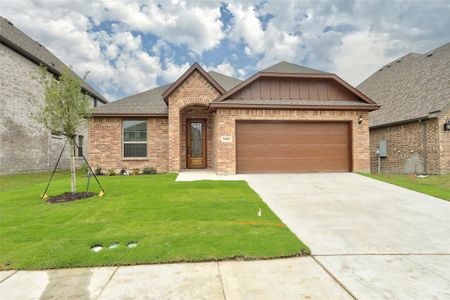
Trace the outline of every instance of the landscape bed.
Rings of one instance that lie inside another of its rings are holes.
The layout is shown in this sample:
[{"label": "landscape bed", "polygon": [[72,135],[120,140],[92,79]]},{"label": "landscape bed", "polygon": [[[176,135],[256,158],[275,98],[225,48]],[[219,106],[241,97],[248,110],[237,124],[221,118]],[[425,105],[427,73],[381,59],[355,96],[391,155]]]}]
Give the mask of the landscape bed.
[{"label": "landscape bed", "polygon": [[[244,181],[215,181],[175,182],[176,174],[129,176],[104,176],[99,177],[107,195],[103,197],[93,197],[55,205],[47,203],[39,197],[46,185],[49,173],[0,176],[0,269],[38,269],[95,266],[126,265],[153,263],[219,260],[238,258],[251,259],[293,256],[309,253],[309,249],[291,232]],[[70,175],[66,172],[58,172],[48,192],[49,196],[63,193],[70,189]],[[78,175],[78,191],[85,191],[87,178]],[[99,189],[92,180],[90,191],[98,193]],[[97,253],[90,249],[95,245],[104,246]],[[260,208],[262,212],[261,218],[257,215]],[[135,247],[127,247],[131,243],[136,243]]]}]

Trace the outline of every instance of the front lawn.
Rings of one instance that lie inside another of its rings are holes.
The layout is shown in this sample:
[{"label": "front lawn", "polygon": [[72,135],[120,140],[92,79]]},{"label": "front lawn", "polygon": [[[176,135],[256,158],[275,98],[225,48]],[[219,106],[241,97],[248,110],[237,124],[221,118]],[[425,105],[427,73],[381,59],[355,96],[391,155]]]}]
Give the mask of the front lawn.
[{"label": "front lawn", "polygon": [[389,183],[409,189],[426,194],[446,200],[450,202],[450,174],[446,175],[430,175],[426,177],[422,178],[410,175],[400,174],[361,174],[363,175]]},{"label": "front lawn", "polygon": [[[100,180],[106,191],[106,197],[95,197],[62,204],[49,204],[39,198],[48,180],[49,173],[22,175],[0,176],[0,269],[30,269],[117,265],[187,261],[217,260],[237,257],[248,258],[265,258],[298,255],[302,250],[309,252],[308,248],[291,232],[244,181],[217,181],[175,182],[176,174],[137,176],[101,176]],[[66,171],[57,174],[48,194],[54,195],[67,191],[70,187],[70,178]],[[101,244],[107,247],[95,254],[90,248],[93,244]],[[79,177],[78,191],[86,189],[86,178]],[[126,244],[131,241],[138,241],[137,248],[127,248]],[[120,242],[120,246],[114,249],[106,249],[112,242]],[[91,190],[98,192],[98,188],[92,179]],[[258,217],[257,213],[261,207],[263,216]]]}]

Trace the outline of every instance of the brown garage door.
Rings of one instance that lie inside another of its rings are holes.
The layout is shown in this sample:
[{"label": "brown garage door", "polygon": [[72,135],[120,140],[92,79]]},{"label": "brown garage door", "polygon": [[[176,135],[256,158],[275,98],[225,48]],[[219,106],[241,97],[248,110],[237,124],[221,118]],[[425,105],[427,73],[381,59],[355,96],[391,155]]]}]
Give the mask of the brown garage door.
[{"label": "brown garage door", "polygon": [[236,149],[237,173],[296,172],[346,172],[351,170],[350,124],[346,122],[252,122],[242,121],[236,123]]}]

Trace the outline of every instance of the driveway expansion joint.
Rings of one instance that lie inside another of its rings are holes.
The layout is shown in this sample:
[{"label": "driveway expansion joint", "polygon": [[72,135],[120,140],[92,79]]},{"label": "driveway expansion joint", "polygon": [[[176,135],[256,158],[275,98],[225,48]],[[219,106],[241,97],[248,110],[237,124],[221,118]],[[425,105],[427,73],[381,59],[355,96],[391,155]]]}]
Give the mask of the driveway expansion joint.
[{"label": "driveway expansion joint", "polygon": [[102,288],[98,295],[97,294],[96,300],[98,300],[101,296],[101,295],[104,291],[106,288],[106,287],[110,282],[116,273],[119,268],[119,266],[117,266],[112,273],[108,279],[105,284]]},{"label": "driveway expansion joint", "polygon": [[218,273],[219,275],[222,288],[222,291],[224,299],[225,300],[227,299],[226,296],[224,283],[222,274],[220,268],[219,262],[217,260],[216,264],[217,264]]},{"label": "driveway expansion joint", "polygon": [[10,278],[18,272],[18,270],[15,270],[14,272],[6,277],[2,280],[1,279],[0,284],[4,282],[8,279]]},{"label": "driveway expansion joint", "polygon": [[316,259],[314,255],[311,255],[312,259],[331,277],[337,284],[349,294],[349,296],[356,300],[358,299],[345,285],[324,266],[321,262]]},{"label": "driveway expansion joint", "polygon": [[311,256],[320,257],[337,256],[335,257],[344,256],[450,256],[450,253],[348,253],[346,254],[312,254]]}]

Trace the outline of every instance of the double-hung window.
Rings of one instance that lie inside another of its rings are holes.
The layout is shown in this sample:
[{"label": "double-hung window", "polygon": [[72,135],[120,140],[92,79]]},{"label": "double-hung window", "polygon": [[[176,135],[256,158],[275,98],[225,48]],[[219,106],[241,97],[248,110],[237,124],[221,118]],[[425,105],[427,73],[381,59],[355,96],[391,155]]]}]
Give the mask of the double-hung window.
[{"label": "double-hung window", "polygon": [[147,157],[147,121],[143,120],[123,120],[123,156],[126,158],[140,158]]}]

